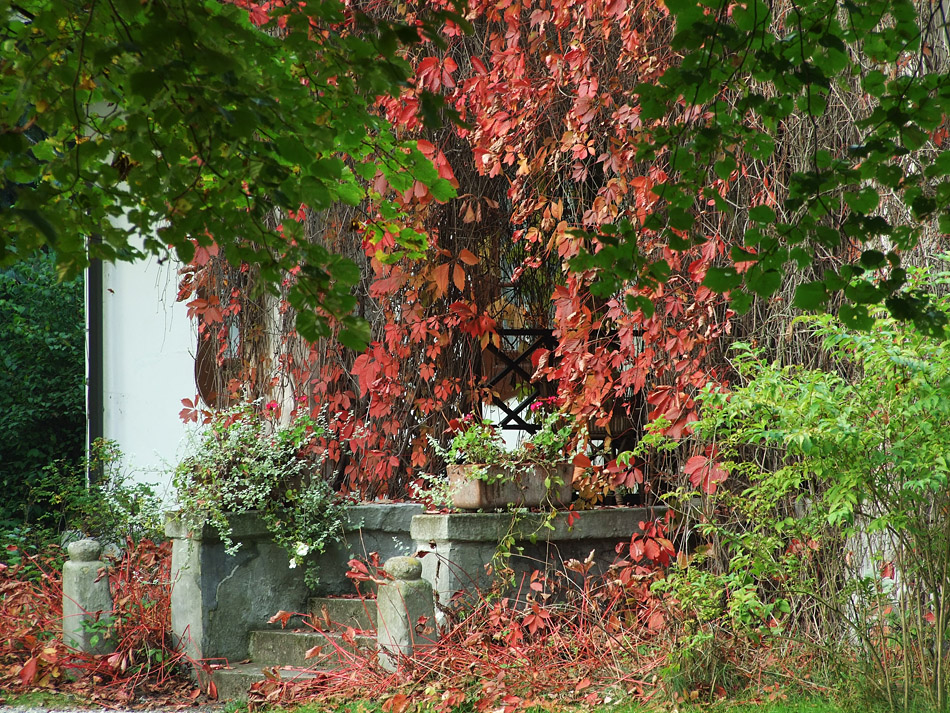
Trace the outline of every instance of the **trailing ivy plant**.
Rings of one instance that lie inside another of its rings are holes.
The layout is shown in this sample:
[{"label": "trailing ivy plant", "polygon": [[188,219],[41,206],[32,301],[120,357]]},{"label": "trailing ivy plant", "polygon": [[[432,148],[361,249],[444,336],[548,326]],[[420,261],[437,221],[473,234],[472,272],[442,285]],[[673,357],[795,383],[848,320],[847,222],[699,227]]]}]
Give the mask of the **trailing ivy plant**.
[{"label": "trailing ivy plant", "polygon": [[325,427],[308,416],[300,414],[288,425],[281,426],[276,419],[276,403],[271,402],[262,409],[252,404],[241,405],[216,413],[210,426],[203,431],[192,455],[182,461],[175,471],[174,484],[178,492],[181,519],[187,528],[197,531],[207,524],[216,530],[230,555],[241,547],[232,539],[229,517],[237,513],[258,512],[275,541],[288,552],[290,568],[306,564],[306,580],[312,585],[318,582],[318,567],[311,553],[320,553],[343,536],[344,506],[321,474],[322,454],[315,446]]}]

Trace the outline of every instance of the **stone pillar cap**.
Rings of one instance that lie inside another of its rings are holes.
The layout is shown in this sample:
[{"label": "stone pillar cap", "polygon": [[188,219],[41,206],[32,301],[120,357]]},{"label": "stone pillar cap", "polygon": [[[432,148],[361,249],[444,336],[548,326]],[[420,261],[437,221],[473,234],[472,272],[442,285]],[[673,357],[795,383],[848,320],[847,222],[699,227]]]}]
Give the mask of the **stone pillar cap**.
[{"label": "stone pillar cap", "polygon": [[101,545],[94,539],[87,538],[81,540],[75,541],[67,545],[67,552],[71,560],[78,561],[94,561],[98,560],[101,552]]},{"label": "stone pillar cap", "polygon": [[402,556],[397,556],[387,560],[384,566],[384,571],[398,580],[417,580],[421,578],[422,570],[422,563],[417,558]]}]

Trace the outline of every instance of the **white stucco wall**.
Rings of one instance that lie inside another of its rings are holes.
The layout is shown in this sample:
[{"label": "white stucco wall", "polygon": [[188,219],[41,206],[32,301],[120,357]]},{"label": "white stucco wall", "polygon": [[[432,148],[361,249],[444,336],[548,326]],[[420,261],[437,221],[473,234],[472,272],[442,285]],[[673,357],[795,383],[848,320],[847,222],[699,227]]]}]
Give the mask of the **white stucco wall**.
[{"label": "white stucco wall", "polygon": [[104,400],[103,429],[105,438],[117,441],[125,457],[125,471],[136,481],[156,484],[159,492],[170,492],[171,472],[184,448],[187,428],[180,419],[181,398],[195,398],[194,357],[196,335],[184,304],[175,302],[177,290],[177,266],[172,259],[159,264],[156,257],[134,263],[105,264],[103,271],[103,362]]}]

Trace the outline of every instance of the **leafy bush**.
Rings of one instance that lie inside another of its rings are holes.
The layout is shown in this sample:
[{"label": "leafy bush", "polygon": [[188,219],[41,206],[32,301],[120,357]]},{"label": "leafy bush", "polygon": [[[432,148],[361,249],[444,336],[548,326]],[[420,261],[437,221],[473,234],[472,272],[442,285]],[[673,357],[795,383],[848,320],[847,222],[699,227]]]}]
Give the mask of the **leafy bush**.
[{"label": "leafy bush", "polygon": [[[766,362],[752,346],[737,344],[734,362],[742,383],[728,392],[709,389],[702,396],[703,416],[696,426],[697,434],[713,443],[731,484],[746,483],[745,490],[721,488],[705,499],[683,492],[709,542],[687,567],[672,571],[661,587],[675,595],[687,635],[676,673],[708,674],[710,660],[726,661],[711,648],[723,646],[723,631],[753,643],[791,631],[820,645],[836,665],[857,657],[866,691],[896,707],[908,708],[917,694],[942,711],[947,701],[950,600],[944,594],[950,566],[950,464],[950,345],[890,319],[879,319],[872,333],[853,333],[829,316],[807,319],[830,359],[826,372]],[[937,300],[935,308],[950,313],[950,301]]]},{"label": "leafy bush", "polygon": [[240,546],[230,538],[229,514],[259,511],[276,542],[289,553],[291,568],[307,562],[306,579],[313,585],[318,579],[314,559],[304,560],[312,552],[323,552],[328,545],[342,536],[343,508],[336,495],[319,473],[325,454],[317,448],[317,440],[325,428],[306,415],[300,415],[287,427],[277,425],[271,403],[262,409],[255,404],[245,404],[215,414],[212,424],[202,434],[193,454],[177,467],[174,479],[180,502],[183,521],[190,529],[198,529],[207,523],[215,528],[231,554]]},{"label": "leafy bush", "polygon": [[82,457],[85,437],[84,374],[84,311],[81,279],[64,283],[58,282],[52,257],[42,253],[7,270],[0,270],[0,370],[4,375],[4,387],[0,391],[0,485],[4,494],[0,507],[0,526],[10,526],[43,518],[45,504],[30,499],[29,493],[43,477],[43,469],[56,460],[74,466]]},{"label": "leafy bush", "polygon": [[[61,543],[64,537],[88,536],[98,538],[101,542],[122,545],[128,540],[135,542],[145,539],[161,540],[163,535],[165,505],[149,485],[132,481],[121,467],[121,454],[114,442],[100,440],[93,444],[90,460],[82,459],[77,463],[59,460],[50,463],[26,486],[22,505],[31,515],[30,521],[12,525],[6,530],[5,544],[17,547],[6,552],[0,551],[0,561],[10,565],[19,563],[20,553],[42,551],[49,543]],[[86,478],[87,466],[101,475],[97,481],[87,485]]]}]

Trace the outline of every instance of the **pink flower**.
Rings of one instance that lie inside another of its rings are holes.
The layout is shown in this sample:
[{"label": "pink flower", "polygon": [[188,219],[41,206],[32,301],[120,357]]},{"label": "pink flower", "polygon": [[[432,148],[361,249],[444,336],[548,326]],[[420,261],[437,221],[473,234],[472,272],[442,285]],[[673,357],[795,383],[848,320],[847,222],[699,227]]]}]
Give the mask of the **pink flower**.
[{"label": "pink flower", "polygon": [[276,401],[269,401],[265,406],[265,410],[270,411],[275,411],[278,409],[278,405]]}]

